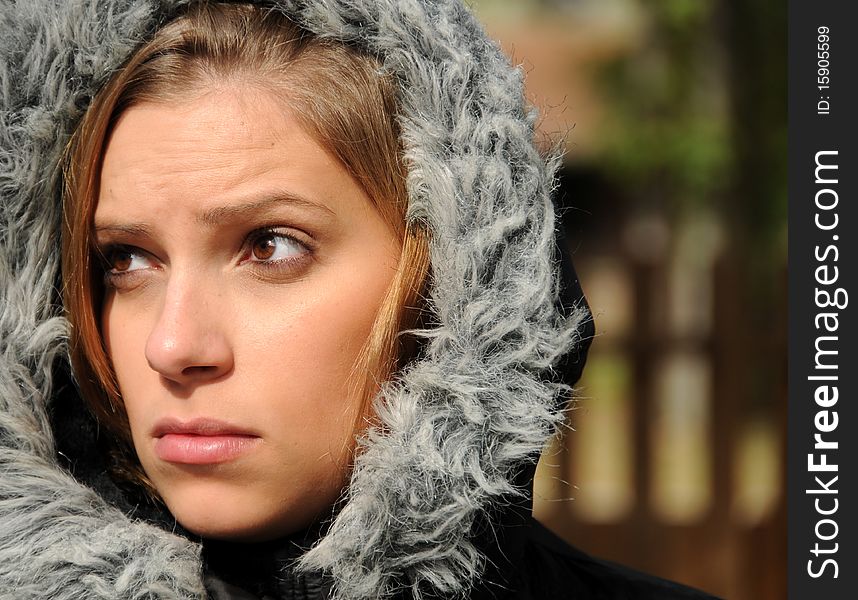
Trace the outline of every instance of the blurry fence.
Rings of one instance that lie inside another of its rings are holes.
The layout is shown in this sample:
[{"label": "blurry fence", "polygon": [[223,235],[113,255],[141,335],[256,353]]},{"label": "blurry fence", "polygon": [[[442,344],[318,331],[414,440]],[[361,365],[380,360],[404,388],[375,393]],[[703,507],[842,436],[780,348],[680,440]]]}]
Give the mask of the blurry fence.
[{"label": "blurry fence", "polygon": [[774,265],[771,297],[779,299],[765,319],[757,319],[747,304],[743,252],[713,219],[671,223],[651,215],[613,222],[616,232],[600,240],[578,243],[585,249],[575,256],[579,276],[595,316],[597,333],[580,386],[580,399],[568,417],[571,429],[543,455],[536,481],[536,516],[559,534],[585,551],[735,600],[772,600],[786,597],[785,467],[786,399],[786,332],[781,326],[786,316],[786,264]]}]

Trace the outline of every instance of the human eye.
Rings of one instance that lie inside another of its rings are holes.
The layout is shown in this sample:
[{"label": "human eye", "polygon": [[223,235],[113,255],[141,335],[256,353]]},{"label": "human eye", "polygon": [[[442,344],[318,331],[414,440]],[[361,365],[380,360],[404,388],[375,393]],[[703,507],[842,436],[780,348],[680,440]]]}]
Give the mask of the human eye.
[{"label": "human eye", "polygon": [[127,287],[135,277],[141,275],[144,270],[153,268],[154,264],[152,258],[147,252],[135,247],[123,245],[111,245],[99,250],[102,260],[104,272],[104,282],[108,287],[117,288]]},{"label": "human eye", "polygon": [[265,228],[253,232],[248,236],[242,258],[243,263],[252,263],[256,266],[262,266],[274,268],[291,268],[302,262],[312,253],[308,243],[298,239],[297,236],[278,228]]}]

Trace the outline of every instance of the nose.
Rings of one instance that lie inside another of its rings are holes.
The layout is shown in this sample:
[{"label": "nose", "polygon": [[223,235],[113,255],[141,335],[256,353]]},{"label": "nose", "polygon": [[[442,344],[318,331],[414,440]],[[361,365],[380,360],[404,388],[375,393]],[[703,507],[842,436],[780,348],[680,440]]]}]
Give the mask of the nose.
[{"label": "nose", "polygon": [[233,351],[226,327],[228,323],[228,311],[221,310],[217,296],[193,281],[174,280],[168,285],[160,315],[147,339],[145,353],[149,366],[171,382],[180,385],[201,383],[219,378],[232,370],[234,365]]}]

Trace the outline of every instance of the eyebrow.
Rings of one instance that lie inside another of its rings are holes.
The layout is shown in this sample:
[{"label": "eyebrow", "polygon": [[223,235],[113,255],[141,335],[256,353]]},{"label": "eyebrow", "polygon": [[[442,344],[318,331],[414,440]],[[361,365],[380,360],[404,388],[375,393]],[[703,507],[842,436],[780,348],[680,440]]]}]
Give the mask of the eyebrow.
[{"label": "eyebrow", "polygon": [[[232,219],[245,213],[270,209],[283,204],[289,204],[335,217],[336,213],[328,207],[290,192],[278,192],[259,199],[241,203],[222,206],[209,209],[198,215],[195,220],[199,224],[212,228]],[[107,222],[95,224],[95,234],[103,233],[126,234],[132,236],[150,236],[151,228],[143,223],[121,223]]]},{"label": "eyebrow", "polygon": [[95,231],[96,234],[103,233],[126,234],[132,236],[140,236],[142,237],[149,236],[151,230],[146,224],[136,224],[105,223],[103,224],[96,224]]},{"label": "eyebrow", "polygon": [[215,227],[222,223],[247,212],[260,211],[284,204],[289,204],[331,216],[336,216],[333,210],[326,206],[294,194],[290,192],[277,192],[277,193],[252,201],[212,208],[199,215],[196,220],[199,224],[211,227]]}]

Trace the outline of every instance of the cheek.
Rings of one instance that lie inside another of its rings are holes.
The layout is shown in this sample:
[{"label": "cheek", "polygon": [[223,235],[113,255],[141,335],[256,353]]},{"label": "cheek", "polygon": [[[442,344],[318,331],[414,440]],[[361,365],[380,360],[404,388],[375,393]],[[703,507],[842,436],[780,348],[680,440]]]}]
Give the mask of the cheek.
[{"label": "cheek", "polygon": [[236,376],[243,367],[242,381],[247,383],[249,393],[257,399],[260,413],[265,412],[283,454],[300,459],[305,465],[304,473],[319,477],[326,469],[332,477],[343,477],[345,468],[350,461],[361,411],[366,374],[353,369],[371,332],[381,302],[390,284],[393,272],[388,263],[376,263],[377,267],[372,273],[351,268],[343,268],[289,289],[283,288],[262,311],[257,299],[253,303],[257,310],[242,311],[246,316],[242,328],[245,346],[236,353]]},{"label": "cheek", "polygon": [[355,390],[362,386],[364,374],[353,374],[353,368],[371,332],[379,306],[390,283],[390,271],[385,270],[370,277],[360,277],[343,269],[334,276],[317,279],[310,284],[286,291],[264,311],[255,303],[255,311],[248,307],[242,325],[243,349],[237,349],[236,364],[250,371],[267,372],[268,376],[255,379],[257,385],[273,385],[282,389],[283,394],[296,409],[328,413],[348,408],[343,404],[356,403]]},{"label": "cheek", "polygon": [[101,320],[102,334],[106,353],[112,365],[130,418],[137,407],[134,401],[148,390],[151,391],[157,383],[157,374],[149,368],[145,355],[145,345],[154,324],[151,314],[146,305],[139,304],[131,305],[116,302],[109,296],[105,302]]}]

